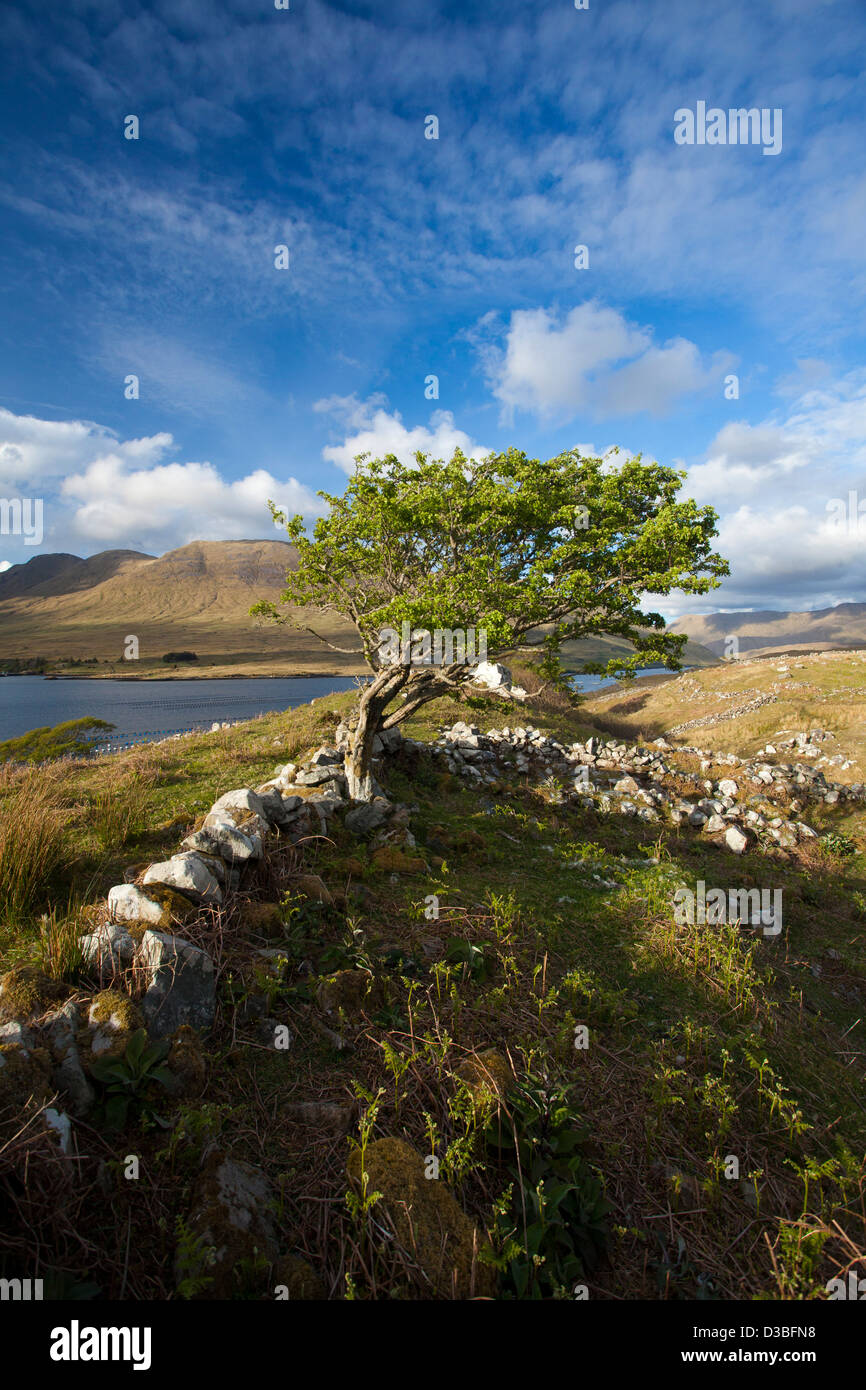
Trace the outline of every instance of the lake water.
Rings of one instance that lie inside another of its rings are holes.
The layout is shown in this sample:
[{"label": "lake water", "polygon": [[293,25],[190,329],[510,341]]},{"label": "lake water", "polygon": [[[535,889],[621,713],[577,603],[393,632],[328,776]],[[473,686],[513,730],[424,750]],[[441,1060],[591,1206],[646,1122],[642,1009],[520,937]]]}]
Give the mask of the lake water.
[{"label": "lake water", "polygon": [[[582,692],[588,692],[615,685],[617,683],[614,677],[582,674],[576,674],[572,679],[573,688]],[[649,668],[639,668],[636,673],[637,677],[668,674],[680,674],[671,672],[665,667],[651,667]],[[682,671],[693,669],[683,666]]]},{"label": "lake water", "polygon": [[[0,740],[15,737],[38,727],[49,726],[84,716],[95,716],[116,725],[114,732],[106,737],[113,745],[150,739],[192,729],[209,729],[214,721],[235,722],[269,712],[287,710],[321,696],[353,688],[353,678],[323,677],[212,679],[160,681],[88,680],[46,680],[39,676],[0,677]],[[613,678],[594,675],[576,675],[573,682],[578,690],[590,691],[614,684]],[[660,674],[664,668],[648,668],[638,674]]]},{"label": "lake water", "polygon": [[90,680],[47,680],[38,676],[0,677],[0,740],[15,737],[37,727],[50,726],[87,715],[101,718],[117,726],[109,737],[112,744],[157,737],[192,728],[210,728],[214,721],[230,722],[252,718],[260,714],[293,708],[320,696],[353,688],[353,678],[326,677],[264,678],[158,681]]}]

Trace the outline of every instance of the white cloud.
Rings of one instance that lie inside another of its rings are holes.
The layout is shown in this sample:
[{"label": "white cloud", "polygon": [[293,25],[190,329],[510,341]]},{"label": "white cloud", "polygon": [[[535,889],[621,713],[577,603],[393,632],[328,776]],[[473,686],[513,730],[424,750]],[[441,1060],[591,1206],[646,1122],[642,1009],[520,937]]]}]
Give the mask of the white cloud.
[{"label": "white cloud", "polygon": [[266,502],[271,499],[290,513],[300,512],[310,519],[322,513],[322,504],[312,491],[293,477],[279,478],[260,468],[239,479],[228,482],[210,462],[165,461],[175,442],[169,433],[122,441],[110,430],[88,421],[55,422],[15,416],[4,410],[0,412],[0,480],[10,492],[18,488],[46,497],[46,518],[50,518],[46,548],[57,550],[137,547],[160,552],[197,539],[246,539],[273,534]]},{"label": "white cloud", "polygon": [[[572,308],[564,317],[544,308],[513,311],[502,348],[490,342],[480,350],[490,385],[508,419],[516,409],[533,412],[543,418],[565,421],[585,412],[599,419],[647,412],[664,414],[679,397],[708,389],[734,360],[727,354],[716,354],[709,366],[704,364],[696,344],[679,337],[658,345],[649,330],[628,321],[618,310],[591,300]],[[482,323],[488,335],[492,326],[488,315]]]},{"label": "white cloud", "polygon": [[75,505],[70,520],[70,533],[90,543],[95,542],[114,547],[131,531],[146,548],[160,551],[197,539],[239,539],[260,536],[270,531],[267,507],[269,498],[291,514],[299,511],[309,517],[320,514],[323,506],[310,490],[293,478],[281,480],[261,469],[233,482],[227,482],[209,462],[169,463],[146,469],[129,470],[122,459],[109,455],[91,464],[83,473],[65,479],[61,495]]},{"label": "white cloud", "polygon": [[721,589],[704,597],[665,601],[665,612],[673,614],[754,608],[807,609],[829,607],[845,601],[861,601],[866,589],[866,372],[861,371],[803,393],[791,403],[787,416],[752,424],[741,420],[725,426],[710,443],[705,461],[689,471],[685,492],[720,511],[719,536],[714,547],[730,561],[732,574]]},{"label": "white cloud", "polygon": [[342,444],[325,447],[322,452],[324,458],[349,473],[354,472],[356,454],[369,453],[373,459],[394,453],[402,462],[410,463],[416,451],[420,451],[435,459],[449,459],[458,447],[468,457],[484,457],[490,450],[473,443],[471,437],[456,427],[452,412],[443,410],[433,411],[427,426],[406,427],[399,412],[387,412],[387,398],[378,393],[362,402],[355,396],[326,398],[315,403],[314,410],[333,416],[348,433]]},{"label": "white cloud", "polygon": [[0,483],[7,489],[38,487],[92,462],[110,451],[122,459],[135,462],[142,466],[157,460],[172,443],[171,434],[163,433],[151,437],[120,442],[114,432],[93,422],[83,421],[49,421],[30,416],[18,416],[5,409],[0,409]]}]

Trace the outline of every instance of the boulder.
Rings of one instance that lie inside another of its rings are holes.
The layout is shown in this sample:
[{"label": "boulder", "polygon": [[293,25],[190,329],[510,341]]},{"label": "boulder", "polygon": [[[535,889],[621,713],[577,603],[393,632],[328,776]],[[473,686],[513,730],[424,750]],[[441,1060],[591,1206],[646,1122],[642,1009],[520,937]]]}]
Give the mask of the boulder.
[{"label": "boulder", "polygon": [[391,804],[385,797],[376,797],[369,802],[363,802],[356,805],[345,814],[344,821],[345,826],[352,833],[358,836],[366,836],[383,825],[391,810]]},{"label": "boulder", "polygon": [[108,895],[108,905],[112,923],[128,922],[141,923],[156,926],[165,925],[165,908],[159,901],[146,895],[139,887],[132,883],[124,883],[110,888]]},{"label": "boulder", "polygon": [[295,786],[317,786],[332,781],[339,782],[343,780],[341,774],[335,771],[334,766],[315,766],[297,773],[295,777]]},{"label": "boulder", "polygon": [[[376,1206],[376,1227],[381,1230],[386,1219],[398,1244],[406,1258],[395,1264],[401,1273],[415,1267],[424,1295],[452,1299],[495,1296],[496,1271],[478,1257],[489,1250],[485,1236],[475,1227],[442,1181],[425,1177],[425,1158],[401,1139],[384,1138],[367,1145],[362,1164],[360,1148],[351,1153],[347,1169],[351,1183],[359,1189],[366,1175],[367,1191],[383,1194]],[[390,1239],[384,1249],[393,1248]]]},{"label": "boulder", "polygon": [[292,887],[310,899],[326,906],[333,906],[334,902],[332,895],[320,877],[314,874],[302,874],[292,880]]},{"label": "boulder", "polygon": [[94,1100],[94,1091],[84,1071],[78,1049],[77,1036],[81,1023],[80,1003],[71,999],[45,1021],[45,1029],[54,1064],[52,1080],[57,1089],[67,1096],[69,1110],[76,1118],[81,1118],[89,1112]]},{"label": "boulder", "polygon": [[262,857],[262,845],[260,837],[247,835],[228,820],[215,819],[212,823],[186,837],[182,842],[183,848],[195,852],[220,856],[229,864],[238,864]]},{"label": "boulder", "polygon": [[143,885],[158,884],[172,888],[194,900],[209,905],[219,905],[222,901],[222,892],[215,877],[200,856],[194,853],[187,853],[173,856],[171,860],[151,865],[144,874]]},{"label": "boulder", "polygon": [[30,1021],[45,1012],[51,1002],[57,1002],[69,993],[69,988],[52,979],[36,967],[27,965],[17,965],[0,977],[0,1022],[15,1020]]},{"label": "boulder", "polygon": [[750,835],[741,827],[732,824],[727,830],[725,836],[725,843],[728,849],[738,855],[744,853],[749,846],[750,842]]},{"label": "boulder", "polygon": [[249,1293],[270,1294],[268,1268],[278,1258],[278,1248],[272,1213],[273,1194],[263,1170],[220,1152],[211,1156],[196,1186],[191,1210],[185,1225],[190,1239],[179,1244],[175,1258],[175,1273],[178,1281],[193,1281],[200,1286],[200,1297],[223,1300]]},{"label": "boulder", "polygon": [[278,827],[282,827],[287,823],[288,811],[284,804],[283,798],[279,789],[275,787],[259,789],[256,794],[261,802],[262,808],[259,814],[263,815],[266,820]]},{"label": "boulder", "polygon": [[0,1046],[19,1048],[25,1057],[29,1057],[30,1053],[35,1045],[35,1033],[19,1021],[13,1020],[0,1025]]},{"label": "boulder", "polygon": [[134,964],[145,973],[146,989],[141,1005],[148,1032],[154,1037],[168,1037],[183,1025],[205,1030],[212,1026],[215,1012],[215,974],[212,960],[206,952],[179,937],[148,930],[142,939]]},{"label": "boulder", "polygon": [[83,962],[95,975],[102,982],[112,979],[131,963],[136,948],[134,939],[121,923],[109,922],[99,926],[95,932],[84,935],[79,939]]},{"label": "boulder", "polygon": [[143,1025],[142,1013],[129,996],[118,990],[106,989],[93,997],[88,1012],[88,1024],[91,1035],[91,1051],[96,1057],[108,1052],[117,1053],[123,1051],[131,1034]]},{"label": "boulder", "polygon": [[[251,812],[258,815],[267,820],[263,799],[251,788],[238,788],[223,794],[212,806],[210,813],[218,816],[224,812]],[[232,819],[236,818],[233,814]]]},{"label": "boulder", "polygon": [[493,1104],[497,1105],[506,1095],[513,1082],[512,1072],[504,1056],[495,1049],[487,1049],[479,1053],[472,1054],[463,1060],[456,1069],[456,1075],[467,1084],[476,1105]]}]

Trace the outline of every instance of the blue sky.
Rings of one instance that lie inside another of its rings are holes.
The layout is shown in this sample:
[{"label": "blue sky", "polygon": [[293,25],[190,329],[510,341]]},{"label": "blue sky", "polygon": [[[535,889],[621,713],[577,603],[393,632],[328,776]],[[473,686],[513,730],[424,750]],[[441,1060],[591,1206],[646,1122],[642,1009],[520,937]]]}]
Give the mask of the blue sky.
[{"label": "blue sky", "polygon": [[[864,597],[866,515],[839,526],[839,504],[866,512],[866,264],[866,79],[862,73],[866,12],[860,0],[728,0],[723,4],[551,0],[484,3],[293,1],[286,12],[263,0],[163,0],[145,5],[68,0],[61,6],[20,3],[0,17],[0,41],[7,65],[0,148],[0,293],[4,326],[0,383],[0,497],[44,497],[45,534],[39,548],[0,534],[0,562],[21,562],[39,551],[138,548],[157,553],[194,539],[271,535],[265,498],[314,514],[316,488],[341,492],[355,452],[489,450],[514,444],[543,459],[578,444],[599,453],[614,445],[688,469],[686,491],[717,508],[733,577],[704,600],[669,598],[665,613],[745,607],[814,608]],[[673,113],[697,106],[782,110],[782,151],[766,156],[760,145],[677,145]],[[275,269],[274,246],[289,246],[289,270]],[[140,399],[124,399],[127,375],[140,377]],[[139,140],[124,139],[125,117],[139,117]],[[589,268],[574,268],[576,245],[588,246]],[[439,377],[439,399],[424,398],[428,376]],[[428,115],[439,119],[438,140],[424,138]],[[739,378],[738,399],[724,396],[729,375]]]}]

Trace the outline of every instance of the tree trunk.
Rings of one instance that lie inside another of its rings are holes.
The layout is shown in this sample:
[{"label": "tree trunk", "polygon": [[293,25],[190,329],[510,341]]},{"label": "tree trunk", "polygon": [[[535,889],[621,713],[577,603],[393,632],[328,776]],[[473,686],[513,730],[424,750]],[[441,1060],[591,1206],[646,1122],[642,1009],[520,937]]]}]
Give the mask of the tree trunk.
[{"label": "tree trunk", "polygon": [[373,780],[371,767],[374,741],[384,710],[393,698],[406,683],[410,674],[410,667],[400,665],[388,667],[379,673],[361,695],[358,719],[353,734],[350,748],[345,758],[345,770],[350,798],[355,801],[370,801],[374,794]]}]

